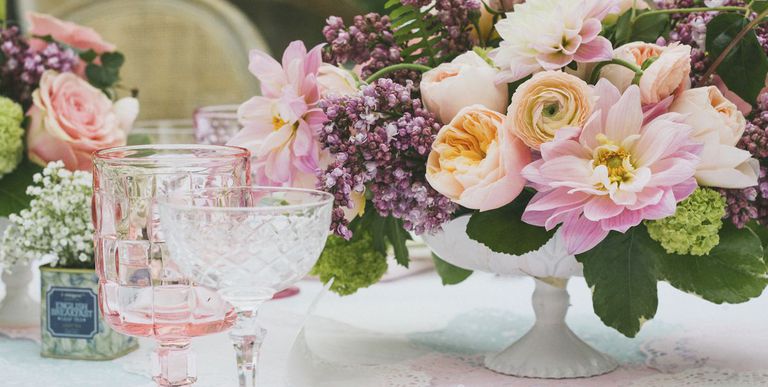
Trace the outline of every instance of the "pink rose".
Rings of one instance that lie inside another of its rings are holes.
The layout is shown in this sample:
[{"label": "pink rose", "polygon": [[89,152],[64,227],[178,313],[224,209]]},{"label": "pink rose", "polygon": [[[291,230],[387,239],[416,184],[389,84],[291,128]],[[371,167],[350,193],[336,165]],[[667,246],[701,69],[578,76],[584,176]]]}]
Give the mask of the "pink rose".
[{"label": "pink rose", "polygon": [[[105,41],[94,29],[88,27],[84,27],[71,22],[63,21],[49,15],[30,12],[26,15],[29,23],[29,35],[42,37],[50,35],[55,40],[82,51],[92,50],[99,54],[106,52],[111,52],[116,49],[115,45]],[[45,46],[45,42],[38,40],[32,40],[30,43],[34,49],[41,49]]]},{"label": "pink rose", "polygon": [[[658,103],[671,95],[679,93],[688,88],[690,83],[689,76],[691,69],[690,55],[691,47],[686,45],[674,44],[665,47],[650,43],[638,42],[632,42],[617,48],[614,52],[614,58],[622,59],[640,67],[649,59],[653,61],[644,71],[638,85],[640,89],[642,102],[644,105]],[[622,92],[626,90],[632,82],[635,75],[633,71],[619,65],[607,65],[601,72],[601,76],[609,80]]]},{"label": "pink rose", "polygon": [[426,179],[433,188],[453,201],[465,207],[482,211],[498,208],[512,202],[519,194],[527,182],[521,175],[522,169],[531,161],[531,151],[504,124],[504,115],[479,105],[473,105],[463,109],[446,125],[439,131],[428,159]]},{"label": "pink rose", "polygon": [[29,111],[30,125],[27,143],[30,160],[42,165],[50,161],[62,160],[68,170],[89,170],[92,166],[91,154],[98,149],[116,146],[125,145],[127,133],[138,113],[138,101],[134,98],[124,98],[114,103],[102,92],[72,73],[58,73],[50,70],[43,73],[38,89],[33,92],[33,105]]}]

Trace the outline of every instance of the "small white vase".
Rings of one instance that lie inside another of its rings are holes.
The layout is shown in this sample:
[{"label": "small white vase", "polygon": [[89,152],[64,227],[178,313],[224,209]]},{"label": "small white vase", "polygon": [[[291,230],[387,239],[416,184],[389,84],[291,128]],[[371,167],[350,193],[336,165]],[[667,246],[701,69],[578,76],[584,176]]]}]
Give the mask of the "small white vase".
[{"label": "small white vase", "polygon": [[485,366],[493,371],[514,376],[558,379],[596,376],[615,370],[618,365],[616,361],[594,349],[576,336],[565,322],[569,301],[566,285],[569,277],[582,275],[582,268],[572,255],[567,254],[562,241],[557,234],[539,250],[519,256],[497,253],[468,237],[465,230],[470,216],[462,216],[443,225],[443,231],[430,235],[422,235],[425,241],[441,259],[462,268],[506,275],[526,274],[536,278],[536,287],[532,297],[536,321],[530,331],[503,351],[486,357]]},{"label": "small white vase", "polygon": [[40,325],[40,304],[30,295],[29,286],[33,279],[33,269],[32,265],[28,263],[14,265],[8,270],[1,273],[2,280],[5,285],[6,295],[0,303],[0,328],[26,328]]}]

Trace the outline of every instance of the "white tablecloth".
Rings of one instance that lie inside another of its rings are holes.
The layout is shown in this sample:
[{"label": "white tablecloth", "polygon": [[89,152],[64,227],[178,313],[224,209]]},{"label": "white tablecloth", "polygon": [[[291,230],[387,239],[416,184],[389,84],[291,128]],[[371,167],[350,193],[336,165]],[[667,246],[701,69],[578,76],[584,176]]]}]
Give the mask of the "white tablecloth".
[{"label": "white tablecloth", "polygon": [[[269,332],[262,357],[260,381],[262,386],[408,386],[676,386],[768,386],[768,291],[760,298],[742,305],[713,305],[694,296],[681,293],[665,284],[659,286],[659,308],[655,319],[647,323],[637,338],[629,339],[604,326],[592,312],[589,290],[581,277],[569,282],[572,306],[567,320],[577,334],[597,348],[615,357],[623,365],[615,373],[589,379],[556,381],[515,378],[495,374],[481,367],[484,353],[500,350],[524,333],[532,323],[533,315],[530,300],[534,280],[528,278],[502,278],[478,272],[460,285],[443,287],[434,271],[372,286],[346,298],[326,293],[311,317],[305,320],[307,309],[323,288],[318,282],[309,280],[300,283],[301,293],[297,296],[265,304],[260,316]],[[108,362],[88,362],[40,359],[38,345],[31,341],[0,338],[0,386],[153,386],[148,375],[150,341],[143,339],[141,349],[124,358]],[[194,347],[198,355],[198,386],[236,386],[233,354],[225,334],[195,339]],[[306,320],[306,325],[299,341],[294,340]]]}]

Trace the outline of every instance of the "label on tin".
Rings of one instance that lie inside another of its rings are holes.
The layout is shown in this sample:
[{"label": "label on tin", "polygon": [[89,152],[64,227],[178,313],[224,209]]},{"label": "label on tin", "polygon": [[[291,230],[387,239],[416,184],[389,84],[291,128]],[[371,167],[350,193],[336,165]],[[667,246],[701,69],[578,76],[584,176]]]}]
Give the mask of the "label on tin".
[{"label": "label on tin", "polygon": [[53,337],[91,339],[98,333],[98,313],[97,296],[91,289],[83,288],[59,287],[53,286],[46,293],[47,319],[47,330]]}]

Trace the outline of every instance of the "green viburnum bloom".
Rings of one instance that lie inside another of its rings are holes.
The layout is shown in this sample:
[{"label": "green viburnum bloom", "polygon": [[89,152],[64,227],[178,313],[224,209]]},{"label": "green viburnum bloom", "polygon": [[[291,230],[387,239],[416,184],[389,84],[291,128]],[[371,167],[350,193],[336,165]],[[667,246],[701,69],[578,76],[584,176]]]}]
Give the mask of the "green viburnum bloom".
[{"label": "green viburnum bloom", "polygon": [[23,145],[22,139],[24,131],[21,126],[24,116],[21,106],[10,99],[4,97],[0,97],[0,177],[13,171],[22,159]]},{"label": "green viburnum bloom", "polygon": [[678,203],[675,215],[663,219],[645,222],[651,238],[659,242],[667,253],[699,255],[707,255],[719,242],[719,231],[722,226],[722,219],[725,214],[725,200],[719,192],[706,188],[697,188],[689,197]]},{"label": "green viburnum bloom", "polygon": [[330,289],[340,295],[349,295],[355,293],[358,289],[370,286],[378,281],[387,270],[386,255],[376,250],[373,245],[373,237],[368,233],[361,231],[355,234],[353,240],[347,241],[337,236],[329,236],[324,251],[312,271],[312,275],[317,275],[323,283],[327,283],[333,277],[335,279]]}]

